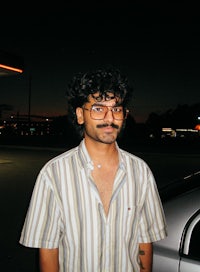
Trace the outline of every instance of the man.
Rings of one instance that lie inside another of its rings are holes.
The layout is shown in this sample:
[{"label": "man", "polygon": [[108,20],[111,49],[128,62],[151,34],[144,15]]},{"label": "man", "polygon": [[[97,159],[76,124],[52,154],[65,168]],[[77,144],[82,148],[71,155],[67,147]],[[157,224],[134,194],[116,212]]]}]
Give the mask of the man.
[{"label": "man", "polygon": [[124,127],[128,111],[126,107],[132,94],[132,90],[126,78],[115,68],[110,69],[102,69],[84,74],[79,74],[72,79],[67,91],[67,98],[72,122],[76,124],[82,139],[78,146],[52,159],[41,169],[36,182],[20,239],[20,243],[28,247],[39,248],[40,266],[42,272],[101,272],[105,271],[112,272],[152,272],[152,242],[166,238],[166,223],[161,203],[153,175],[147,164],[141,159],[119,148],[117,140]]}]

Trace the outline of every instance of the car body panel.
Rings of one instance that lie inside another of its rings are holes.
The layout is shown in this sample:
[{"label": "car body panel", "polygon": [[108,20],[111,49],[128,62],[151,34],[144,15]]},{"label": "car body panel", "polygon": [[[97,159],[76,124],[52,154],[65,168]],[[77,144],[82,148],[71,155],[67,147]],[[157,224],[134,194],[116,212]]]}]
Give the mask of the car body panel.
[{"label": "car body panel", "polygon": [[[198,261],[192,260],[188,258],[183,258],[182,260],[181,258],[180,266],[180,270],[176,270],[178,271],[183,272],[199,272],[200,270],[200,262]],[[170,270],[168,271],[170,272]]]},{"label": "car body panel", "polygon": [[200,219],[200,179],[198,175],[199,181],[199,185],[183,193],[163,202],[163,206],[166,218],[167,225],[168,235],[164,240],[158,241],[153,244],[154,249],[153,260],[153,272],[200,272],[200,260],[193,260],[191,257],[187,256],[188,250],[188,246],[190,243],[191,234],[192,230],[195,225]]}]

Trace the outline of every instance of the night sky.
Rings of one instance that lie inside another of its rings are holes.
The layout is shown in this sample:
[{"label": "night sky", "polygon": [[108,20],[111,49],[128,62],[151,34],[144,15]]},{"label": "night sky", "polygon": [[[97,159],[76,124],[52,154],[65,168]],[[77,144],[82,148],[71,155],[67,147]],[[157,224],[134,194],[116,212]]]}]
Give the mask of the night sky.
[{"label": "night sky", "polygon": [[69,80],[76,72],[89,70],[107,65],[113,65],[119,68],[121,72],[127,75],[134,88],[134,95],[131,108],[132,115],[137,122],[144,122],[151,112],[161,113],[169,109],[175,109],[178,105],[200,103],[200,27],[199,16],[197,7],[187,6],[182,3],[165,1],[166,5],[158,7],[144,5],[136,8],[131,6],[113,7],[67,7],[45,10],[27,15],[23,13],[3,14],[0,19],[2,24],[0,49],[24,57],[24,72],[21,76],[0,77],[0,104],[7,104],[13,106],[13,111],[4,112],[4,116],[17,113],[22,114],[28,114],[29,79],[31,75],[31,114],[35,114],[47,116],[57,116],[66,114],[65,90]]}]

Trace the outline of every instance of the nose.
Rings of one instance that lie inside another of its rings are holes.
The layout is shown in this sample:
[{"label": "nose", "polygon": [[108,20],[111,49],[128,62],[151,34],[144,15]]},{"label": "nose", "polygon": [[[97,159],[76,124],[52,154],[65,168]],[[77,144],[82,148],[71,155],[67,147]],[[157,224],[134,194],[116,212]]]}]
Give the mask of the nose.
[{"label": "nose", "polygon": [[113,119],[113,115],[112,108],[108,108],[108,109],[105,115],[104,120],[106,122],[110,124],[113,123],[114,117]]}]

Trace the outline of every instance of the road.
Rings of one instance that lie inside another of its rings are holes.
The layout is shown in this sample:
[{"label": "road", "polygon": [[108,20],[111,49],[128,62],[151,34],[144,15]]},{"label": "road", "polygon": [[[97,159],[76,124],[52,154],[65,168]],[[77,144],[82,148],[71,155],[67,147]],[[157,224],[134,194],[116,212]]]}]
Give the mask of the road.
[{"label": "road", "polygon": [[[40,169],[48,160],[65,151],[63,148],[47,148],[4,146],[0,146],[0,202],[1,224],[0,239],[1,243],[0,256],[0,270],[8,272],[37,272],[37,251],[23,247],[18,243],[22,226],[28,206],[35,181]],[[199,170],[200,153],[196,152],[186,153],[170,152],[155,150],[139,152],[138,150],[135,154],[142,158],[148,163],[154,174],[159,188],[178,178]]]}]

